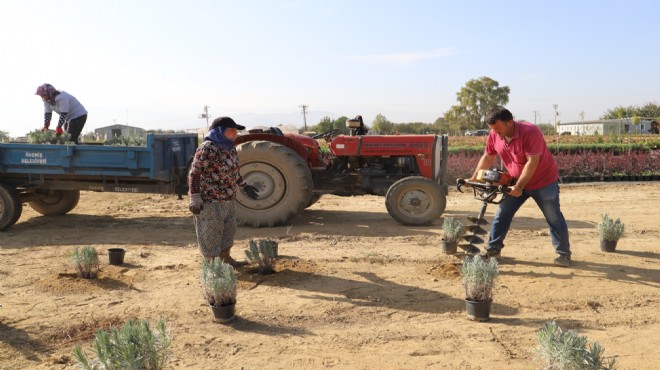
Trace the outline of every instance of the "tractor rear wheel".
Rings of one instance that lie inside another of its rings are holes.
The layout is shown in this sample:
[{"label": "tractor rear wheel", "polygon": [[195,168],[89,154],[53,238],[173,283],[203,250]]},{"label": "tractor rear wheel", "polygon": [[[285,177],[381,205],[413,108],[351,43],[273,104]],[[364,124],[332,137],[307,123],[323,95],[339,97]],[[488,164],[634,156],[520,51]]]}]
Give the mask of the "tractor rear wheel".
[{"label": "tractor rear wheel", "polygon": [[310,200],[306,206],[305,208],[307,208],[311,207],[311,206],[319,201],[322,195],[323,194],[316,194],[314,193],[310,199]]},{"label": "tractor rear wheel", "polygon": [[446,206],[446,198],[439,185],[427,178],[420,176],[414,176],[401,179],[391,185],[386,194],[386,206],[389,213],[396,221],[404,225],[413,226],[429,225],[439,218],[444,211]]},{"label": "tractor rear wheel", "polygon": [[80,198],[80,190],[48,190],[46,195],[36,200],[30,201],[29,204],[35,211],[43,215],[50,216],[64,215],[76,207]]},{"label": "tractor rear wheel", "polygon": [[22,214],[22,204],[20,196],[16,189],[7,185],[0,184],[0,230],[3,230],[15,224]]},{"label": "tractor rear wheel", "polygon": [[254,200],[250,199],[241,192],[237,196],[236,213],[238,224],[253,227],[269,227],[283,225],[304,209],[310,202],[312,195],[313,183],[311,171],[305,160],[288,147],[277,143],[266,141],[250,141],[237,146],[242,177],[251,185],[255,186],[259,192],[258,199]]}]

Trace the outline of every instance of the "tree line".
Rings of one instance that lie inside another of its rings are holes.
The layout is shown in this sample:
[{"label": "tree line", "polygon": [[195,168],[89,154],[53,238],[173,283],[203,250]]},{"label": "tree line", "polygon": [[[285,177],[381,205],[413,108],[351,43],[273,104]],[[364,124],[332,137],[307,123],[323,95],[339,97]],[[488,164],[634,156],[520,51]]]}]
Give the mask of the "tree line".
[{"label": "tree line", "polygon": [[[485,116],[491,108],[498,105],[505,106],[509,101],[510,87],[501,85],[490,77],[481,77],[467,82],[457,94],[457,104],[450,107],[450,109],[432,123],[419,122],[395,123],[389,120],[383,114],[378,114],[369,127],[371,131],[380,134],[441,134],[460,135],[469,130],[486,129]],[[654,103],[648,103],[642,106],[615,107],[606,112],[600,119],[627,118],[633,118],[633,121],[643,118],[655,118],[651,128],[653,133],[660,133],[660,106]],[[345,125],[348,118],[345,115],[334,120],[327,116],[317,124],[311,127],[311,130],[320,133],[333,130],[337,130],[346,134],[348,131]],[[538,124],[539,128],[547,135],[556,134],[556,128],[550,124]]]}]

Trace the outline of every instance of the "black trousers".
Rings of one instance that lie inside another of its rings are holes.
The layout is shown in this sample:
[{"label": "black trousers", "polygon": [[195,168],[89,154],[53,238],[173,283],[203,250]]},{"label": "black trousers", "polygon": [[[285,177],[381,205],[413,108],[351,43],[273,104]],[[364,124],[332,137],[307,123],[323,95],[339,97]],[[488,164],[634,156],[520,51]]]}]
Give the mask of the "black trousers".
[{"label": "black trousers", "polygon": [[78,140],[81,133],[86,122],[87,118],[87,114],[86,114],[68,122],[68,132],[71,136],[71,140],[78,145]]}]

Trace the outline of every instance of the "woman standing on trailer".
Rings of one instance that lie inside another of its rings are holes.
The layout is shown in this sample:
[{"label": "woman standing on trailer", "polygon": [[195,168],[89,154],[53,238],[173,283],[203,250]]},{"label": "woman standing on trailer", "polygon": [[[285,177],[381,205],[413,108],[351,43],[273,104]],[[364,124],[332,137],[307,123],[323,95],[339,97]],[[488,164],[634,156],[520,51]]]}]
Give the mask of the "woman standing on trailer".
[{"label": "woman standing on trailer", "polygon": [[45,131],[49,129],[53,110],[60,115],[56,130],[57,135],[61,135],[65,130],[71,135],[71,141],[78,144],[79,136],[86,122],[88,113],[82,104],[73,96],[63,91],[56,90],[52,85],[46,83],[38,87],[35,94],[42,98],[44,105],[44,126],[41,131]]}]

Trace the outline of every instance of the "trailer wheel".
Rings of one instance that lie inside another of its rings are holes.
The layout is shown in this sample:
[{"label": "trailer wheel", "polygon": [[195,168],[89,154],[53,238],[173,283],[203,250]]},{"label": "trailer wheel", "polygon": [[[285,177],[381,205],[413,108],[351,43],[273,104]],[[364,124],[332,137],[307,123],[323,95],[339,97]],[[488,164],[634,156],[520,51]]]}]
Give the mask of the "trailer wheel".
[{"label": "trailer wheel", "polygon": [[80,197],[80,190],[49,190],[45,196],[33,201],[29,202],[29,204],[34,210],[43,215],[50,216],[63,215],[75,208],[79,201]]},{"label": "trailer wheel", "polygon": [[242,176],[250,184],[256,187],[259,192],[259,197],[255,200],[250,199],[240,191],[237,196],[236,213],[238,224],[253,227],[270,227],[284,224],[305,208],[309,203],[312,196],[313,183],[311,171],[304,159],[291,149],[278,143],[266,141],[252,141],[240,144],[237,148]]},{"label": "trailer wheel", "polygon": [[0,183],[0,230],[3,230],[15,224],[22,214],[22,202],[18,191],[14,188]]},{"label": "trailer wheel", "polygon": [[386,207],[390,215],[398,222],[404,225],[413,226],[429,225],[439,218],[444,211],[446,206],[446,198],[440,186],[429,179],[419,176],[414,176],[401,179],[394,183],[388,190],[386,194]]}]

